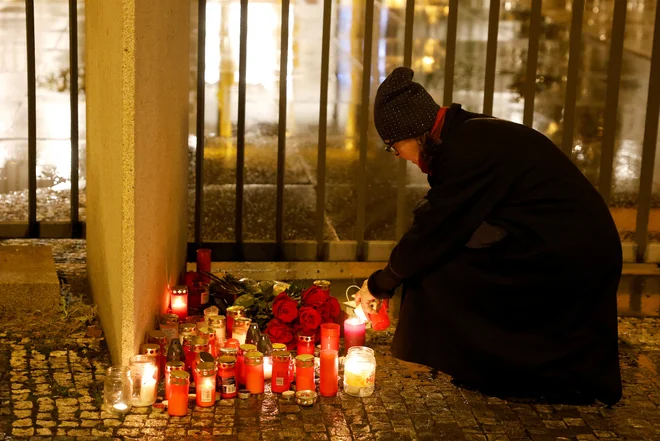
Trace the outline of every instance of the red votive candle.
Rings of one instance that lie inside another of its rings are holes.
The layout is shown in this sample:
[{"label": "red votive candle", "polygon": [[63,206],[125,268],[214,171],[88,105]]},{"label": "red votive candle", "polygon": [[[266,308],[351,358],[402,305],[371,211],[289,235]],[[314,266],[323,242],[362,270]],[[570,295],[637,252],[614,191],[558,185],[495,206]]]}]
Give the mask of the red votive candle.
[{"label": "red votive candle", "polygon": [[236,364],[236,375],[239,386],[244,386],[246,383],[245,354],[249,352],[257,351],[257,346],[250,344],[245,344],[240,346],[238,353]]},{"label": "red votive candle", "polygon": [[236,357],[230,356],[221,356],[216,363],[218,369],[216,389],[220,391],[222,399],[229,399],[237,397],[236,370]]},{"label": "red votive candle", "polygon": [[205,362],[197,365],[196,370],[197,375],[196,386],[196,402],[199,407],[209,407],[214,405],[216,400],[216,371],[215,364],[211,362]]},{"label": "red votive candle", "polygon": [[325,349],[320,351],[320,386],[319,390],[321,395],[327,397],[331,397],[336,395],[338,391],[338,350]]},{"label": "red votive candle", "polygon": [[263,357],[262,352],[252,351],[245,354],[245,363],[246,389],[249,390],[251,394],[255,395],[264,393],[264,380]]},{"label": "red votive candle", "polygon": [[365,339],[366,325],[364,321],[356,317],[352,317],[345,320],[344,325],[344,348],[347,352],[349,348],[355,346],[365,346]]},{"label": "red votive candle", "polygon": [[325,323],[321,325],[321,350],[329,349],[337,351],[339,350],[339,340],[340,328],[339,324],[333,323]]},{"label": "red votive candle", "polygon": [[307,390],[315,390],[314,359],[314,355],[310,354],[305,354],[296,356],[296,391]]},{"label": "red votive candle", "polygon": [[271,390],[275,393],[281,393],[290,389],[291,377],[290,379],[291,363],[291,356],[289,351],[275,351],[272,356],[273,360],[273,368],[271,382]]},{"label": "red votive candle", "polygon": [[165,370],[165,399],[168,400],[170,399],[171,387],[171,374],[176,371],[185,371],[185,364],[180,361],[170,361],[172,362],[167,362]]},{"label": "red votive candle", "polygon": [[232,337],[233,328],[234,320],[239,317],[244,317],[244,306],[231,306],[226,309],[226,315],[227,325],[226,329],[227,337]]},{"label": "red votive candle", "polygon": [[186,416],[188,408],[189,380],[190,377],[188,372],[178,370],[171,373],[170,394],[168,400],[168,414],[171,416]]},{"label": "red votive candle", "polygon": [[198,329],[198,336],[207,340],[209,346],[208,351],[215,359],[218,354],[218,350],[216,346],[216,335],[215,330],[208,327],[202,327]]},{"label": "red votive candle", "polygon": [[188,315],[188,288],[184,285],[179,285],[172,288],[171,293],[171,308],[172,314],[176,314],[180,320],[185,319]]},{"label": "red votive candle", "polygon": [[314,355],[314,350],[315,346],[314,344],[315,336],[308,334],[298,334],[297,353],[298,355],[309,354]]},{"label": "red votive candle", "polygon": [[[211,272],[211,249],[198,249],[196,257],[197,269],[196,267],[198,273],[205,272]],[[204,283],[208,283],[210,277],[200,274],[200,280]]]},{"label": "red votive candle", "polygon": [[237,339],[229,338],[231,339],[227,339],[224,344],[224,348],[229,348],[240,349],[240,343]]}]

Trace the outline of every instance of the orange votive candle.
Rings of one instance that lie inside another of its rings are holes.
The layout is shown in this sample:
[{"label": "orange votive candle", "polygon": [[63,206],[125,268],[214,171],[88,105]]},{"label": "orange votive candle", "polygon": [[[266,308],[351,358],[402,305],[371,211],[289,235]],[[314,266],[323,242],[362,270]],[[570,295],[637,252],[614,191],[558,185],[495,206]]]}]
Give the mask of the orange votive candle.
[{"label": "orange votive candle", "polygon": [[189,374],[184,371],[171,371],[170,388],[170,395],[168,401],[168,414],[171,416],[184,416],[187,414],[188,406],[189,382]]},{"label": "orange votive candle", "polygon": [[314,373],[314,356],[309,354],[305,354],[296,356],[296,391],[307,390],[315,390]]},{"label": "orange votive candle", "polygon": [[216,401],[216,369],[214,363],[206,362],[197,364],[196,395],[196,402],[199,407],[209,407],[214,405]]},{"label": "orange votive candle", "polygon": [[331,397],[336,395],[338,391],[338,350],[325,349],[320,351],[320,395],[327,397]]},{"label": "orange votive candle", "polygon": [[263,357],[263,353],[254,351],[253,352],[249,352],[244,355],[246,388],[250,391],[251,394],[260,394],[264,393],[264,378]]},{"label": "orange votive candle", "polygon": [[321,325],[321,350],[329,349],[337,351],[339,350],[339,342],[340,328],[339,324],[333,323],[325,323]]}]

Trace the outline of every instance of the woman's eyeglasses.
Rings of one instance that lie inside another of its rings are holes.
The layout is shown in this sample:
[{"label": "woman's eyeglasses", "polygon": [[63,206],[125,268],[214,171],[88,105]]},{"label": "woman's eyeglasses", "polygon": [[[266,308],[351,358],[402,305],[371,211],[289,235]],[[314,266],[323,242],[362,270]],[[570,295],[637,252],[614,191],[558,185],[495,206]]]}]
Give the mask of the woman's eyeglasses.
[{"label": "woman's eyeglasses", "polygon": [[385,147],[385,151],[392,154],[396,156],[399,156],[399,152],[395,146],[394,144],[386,144]]}]

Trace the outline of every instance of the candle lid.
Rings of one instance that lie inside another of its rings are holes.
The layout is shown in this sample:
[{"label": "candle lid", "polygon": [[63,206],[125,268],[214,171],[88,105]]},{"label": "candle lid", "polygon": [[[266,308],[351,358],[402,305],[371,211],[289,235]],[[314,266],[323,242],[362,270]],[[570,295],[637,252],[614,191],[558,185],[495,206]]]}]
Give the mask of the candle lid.
[{"label": "candle lid", "polygon": [[249,361],[253,363],[258,363],[262,361],[263,359],[263,355],[261,352],[255,351],[251,351],[244,354],[246,361]]},{"label": "candle lid", "polygon": [[287,348],[286,344],[280,343],[273,343],[272,345],[273,351],[287,350]]},{"label": "candle lid", "polygon": [[217,359],[217,364],[222,368],[230,368],[234,366],[236,362],[236,358],[233,356],[222,356]]},{"label": "candle lid", "polygon": [[184,333],[188,332],[195,333],[197,328],[196,324],[192,323],[180,323],[179,328],[180,332]]},{"label": "candle lid", "polygon": [[187,294],[188,292],[188,287],[185,285],[177,285],[172,288],[172,294],[177,295]]},{"label": "candle lid", "polygon": [[324,289],[329,289],[331,285],[331,282],[327,280],[317,280],[313,282],[313,285]]},{"label": "candle lid", "polygon": [[291,390],[287,390],[287,391],[282,392],[282,398],[288,401],[292,400],[294,398],[295,394],[295,392]]},{"label": "candle lid", "polygon": [[234,305],[236,306],[231,306],[226,309],[226,310],[228,314],[230,313],[234,314],[243,312],[245,308],[242,306]]},{"label": "candle lid", "polygon": [[247,326],[250,324],[251,320],[250,318],[244,317],[239,317],[234,319],[234,325],[235,327],[238,323],[239,324],[242,326]]},{"label": "candle lid", "polygon": [[170,380],[173,381],[177,380],[182,381],[186,380],[188,379],[190,375],[187,371],[183,370],[175,370],[177,371],[172,371],[170,375]]},{"label": "candle lid", "polygon": [[226,347],[220,349],[220,353],[224,356],[230,356],[235,357],[238,353],[238,349],[237,349],[233,347]]},{"label": "candle lid", "polygon": [[253,352],[257,350],[257,349],[256,345],[252,344],[244,344],[240,346],[241,351],[244,353]]},{"label": "candle lid", "polygon": [[210,325],[223,325],[224,327],[225,323],[226,317],[222,315],[218,315],[216,314],[214,315],[210,315],[208,316],[208,320]]},{"label": "candle lid", "polygon": [[167,325],[178,324],[179,320],[179,319],[178,315],[174,314],[162,314],[160,317],[160,323],[163,324]]},{"label": "candle lid", "polygon": [[153,330],[149,332],[149,337],[150,339],[158,341],[163,340],[167,340],[167,336],[164,331],[158,330]]},{"label": "candle lid", "polygon": [[290,361],[291,357],[291,353],[288,351],[278,350],[280,351],[274,351],[273,354],[273,359],[274,361],[283,362]]},{"label": "candle lid", "polygon": [[215,330],[214,330],[209,327],[202,327],[198,328],[198,335],[205,338],[209,339],[213,337],[215,337]]},{"label": "candle lid", "polygon": [[166,363],[166,369],[171,371],[182,370],[185,368],[185,363],[181,361],[176,360],[174,361],[170,361]]},{"label": "candle lid", "polygon": [[199,337],[194,339],[191,342],[192,350],[196,352],[202,352],[204,348],[208,347],[208,340],[204,338]]},{"label": "candle lid", "polygon": [[311,354],[301,354],[296,357],[296,361],[302,366],[300,367],[309,367],[314,365],[314,356]]},{"label": "candle lid", "polygon": [[205,362],[197,364],[196,369],[199,373],[205,376],[215,372],[216,368],[214,363],[212,362]]},{"label": "candle lid", "polygon": [[313,342],[315,338],[315,336],[314,335],[300,334],[298,336],[298,340],[302,342],[307,342],[305,343]]},{"label": "candle lid", "polygon": [[143,344],[142,347],[142,351],[144,354],[151,355],[156,355],[160,354],[160,345],[153,343],[149,343],[147,344]]},{"label": "candle lid", "polygon": [[250,398],[251,394],[249,390],[247,389],[242,389],[238,391],[238,398],[241,399],[246,399]]},{"label": "candle lid", "polygon": [[202,351],[202,352],[199,353],[198,357],[201,363],[202,362],[208,362],[213,363],[215,362],[215,358],[210,353]]}]

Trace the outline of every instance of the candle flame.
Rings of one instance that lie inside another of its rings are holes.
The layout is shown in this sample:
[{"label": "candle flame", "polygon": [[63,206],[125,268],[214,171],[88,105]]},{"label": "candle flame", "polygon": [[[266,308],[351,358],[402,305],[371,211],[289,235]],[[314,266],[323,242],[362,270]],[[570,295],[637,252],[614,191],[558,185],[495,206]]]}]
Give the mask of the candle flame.
[{"label": "candle flame", "polygon": [[358,325],[366,323],[367,322],[363,319],[359,317],[351,317],[347,319],[346,320],[345,322],[351,325]]}]

